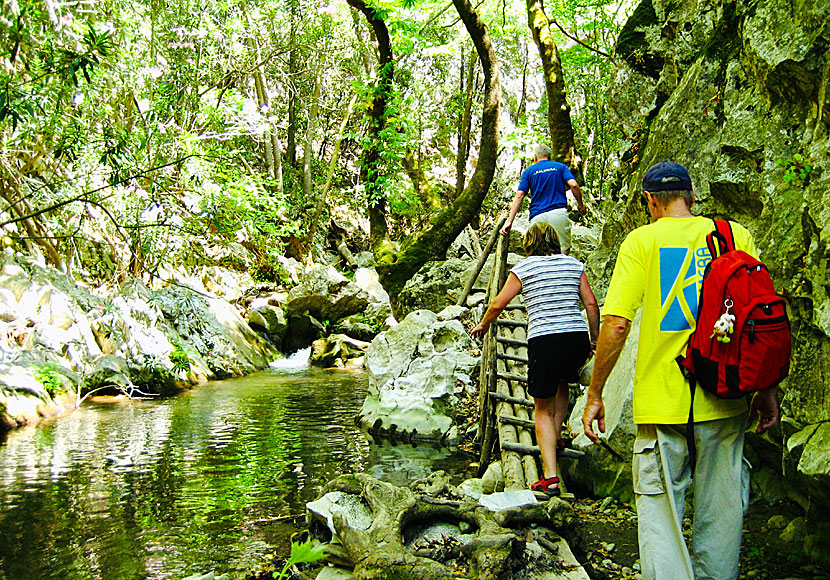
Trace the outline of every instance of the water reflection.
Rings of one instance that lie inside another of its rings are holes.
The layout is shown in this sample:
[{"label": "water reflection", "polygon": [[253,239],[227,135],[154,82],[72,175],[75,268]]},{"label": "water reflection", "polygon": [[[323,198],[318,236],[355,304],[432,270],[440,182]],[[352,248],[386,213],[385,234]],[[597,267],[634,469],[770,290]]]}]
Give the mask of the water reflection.
[{"label": "water reflection", "polygon": [[343,473],[363,471],[400,485],[435,469],[460,470],[464,461],[442,449],[371,444],[352,422],[365,394],[365,377],[359,374],[295,368],[269,371],[237,380],[208,384],[170,400],[113,404],[91,404],[70,415],[10,433],[0,449],[0,576],[5,580],[45,578],[76,579],[173,579],[214,569],[241,577],[243,571],[259,565],[275,550],[285,550],[292,527],[278,517],[303,513],[305,503],[315,498],[327,480]]}]

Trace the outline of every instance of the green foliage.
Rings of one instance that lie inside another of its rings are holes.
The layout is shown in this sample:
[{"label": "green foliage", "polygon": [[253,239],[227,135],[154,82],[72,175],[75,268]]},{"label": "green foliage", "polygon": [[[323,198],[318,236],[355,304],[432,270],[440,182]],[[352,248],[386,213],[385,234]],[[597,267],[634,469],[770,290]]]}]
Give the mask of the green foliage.
[{"label": "green foliage", "polygon": [[46,364],[35,368],[33,372],[34,377],[43,387],[49,395],[50,397],[54,397],[56,393],[62,389],[62,383],[58,374],[56,371],[56,366],[50,362]]},{"label": "green foliage", "polygon": [[314,545],[310,540],[300,543],[292,542],[291,549],[291,553],[280,573],[276,577],[277,580],[281,580],[288,577],[290,567],[297,564],[304,563],[311,563],[322,559],[326,557],[325,549],[325,545]]},{"label": "green foliage", "polygon": [[376,320],[366,316],[365,314],[360,314],[357,319],[360,322],[367,325],[371,328],[374,333],[379,333],[383,330],[384,322]]},{"label": "green foliage", "polygon": [[174,348],[169,354],[169,359],[173,365],[174,372],[186,374],[190,371],[191,365],[194,363],[185,350],[178,344],[174,344]]},{"label": "green foliage", "polygon": [[133,374],[131,378],[134,384],[144,391],[151,392],[166,383],[169,376],[169,372],[165,370],[162,362],[154,356],[142,353],[141,365]]},{"label": "green foliage", "polygon": [[807,184],[812,170],[813,158],[805,159],[802,154],[796,153],[791,158],[778,160],[776,163],[779,167],[784,167],[783,181],[787,184],[797,184],[803,186]]}]

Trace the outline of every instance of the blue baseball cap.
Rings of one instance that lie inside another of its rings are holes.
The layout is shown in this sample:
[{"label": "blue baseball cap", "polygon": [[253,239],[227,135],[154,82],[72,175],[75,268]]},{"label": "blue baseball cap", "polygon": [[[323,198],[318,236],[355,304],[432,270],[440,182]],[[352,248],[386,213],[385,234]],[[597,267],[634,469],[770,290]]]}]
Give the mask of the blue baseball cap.
[{"label": "blue baseball cap", "polygon": [[675,162],[666,160],[658,163],[649,168],[644,175],[642,183],[642,190],[649,192],[674,191],[689,191],[693,190],[691,179],[688,172],[685,167]]}]

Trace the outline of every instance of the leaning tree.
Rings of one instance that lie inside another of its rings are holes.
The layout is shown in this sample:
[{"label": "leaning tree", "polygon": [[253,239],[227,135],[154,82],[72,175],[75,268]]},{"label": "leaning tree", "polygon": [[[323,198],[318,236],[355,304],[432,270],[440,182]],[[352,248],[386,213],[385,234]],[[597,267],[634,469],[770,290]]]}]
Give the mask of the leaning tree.
[{"label": "leaning tree", "polygon": [[386,96],[392,91],[393,71],[392,51],[387,29],[378,12],[361,0],[349,0],[350,4],[362,12],[372,27],[377,38],[380,57],[380,76],[371,109],[373,121],[371,137],[361,163],[361,169],[369,195],[370,234],[378,272],[383,286],[394,300],[405,284],[427,261],[444,255],[451,244],[478,212],[489,190],[496,168],[498,148],[498,124],[501,90],[497,58],[484,24],[468,0],[453,0],[453,4],[472,39],[482,66],[484,75],[484,88],[479,155],[476,169],[462,193],[447,207],[432,217],[427,227],[409,239],[399,250],[395,250],[389,240],[382,186],[376,178],[379,174],[381,135],[385,120]]}]

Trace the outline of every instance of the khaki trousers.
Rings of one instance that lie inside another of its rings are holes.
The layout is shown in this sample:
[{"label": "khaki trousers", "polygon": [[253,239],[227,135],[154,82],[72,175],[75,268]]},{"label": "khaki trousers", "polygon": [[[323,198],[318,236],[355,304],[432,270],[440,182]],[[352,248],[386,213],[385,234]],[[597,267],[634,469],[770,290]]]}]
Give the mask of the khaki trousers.
[{"label": "khaki trousers", "polygon": [[560,248],[563,253],[571,248],[571,227],[567,207],[551,210],[537,215],[530,220],[530,225],[541,222],[550,224],[556,232],[560,243]]},{"label": "khaki trousers", "polygon": [[687,493],[692,483],[692,467],[689,462],[685,425],[637,425],[637,434],[634,445],[633,474],[637,510],[641,570],[644,580],[736,580],[738,571],[743,515],[748,501],[749,479],[748,464],[743,456],[744,438],[747,416],[742,414],[732,418],[695,423],[694,431],[697,459],[694,469],[694,521],[690,550],[686,545],[682,532],[682,522]]}]

